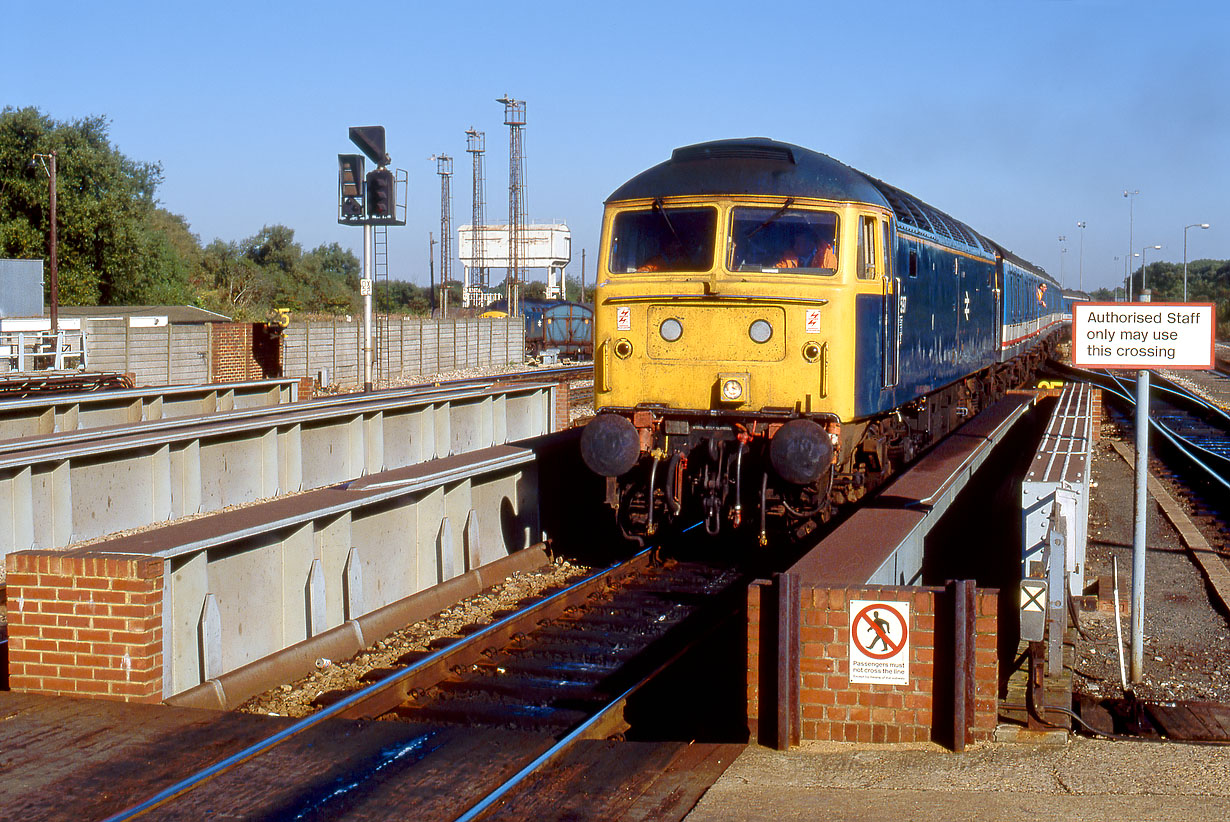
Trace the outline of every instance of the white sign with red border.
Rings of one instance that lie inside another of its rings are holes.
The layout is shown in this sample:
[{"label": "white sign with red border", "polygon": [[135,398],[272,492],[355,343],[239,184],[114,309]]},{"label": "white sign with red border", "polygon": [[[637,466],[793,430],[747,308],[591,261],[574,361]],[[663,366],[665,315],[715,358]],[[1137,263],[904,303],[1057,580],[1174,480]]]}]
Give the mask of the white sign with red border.
[{"label": "white sign with red border", "polygon": [[616,328],[620,331],[627,331],[631,330],[631,307],[618,307],[616,310]]},{"label": "white sign with red border", "polygon": [[805,320],[805,333],[817,333],[821,331],[821,309],[806,309]]},{"label": "white sign with red border", "polygon": [[1075,366],[1083,368],[1142,370],[1157,368],[1176,369],[1213,369],[1214,358],[1215,306],[1211,303],[1095,303],[1073,302],[1072,343],[1072,361]]},{"label": "white sign with red border", "polygon": [[893,684],[909,685],[909,602],[852,600],[850,604],[849,682],[854,683]]}]

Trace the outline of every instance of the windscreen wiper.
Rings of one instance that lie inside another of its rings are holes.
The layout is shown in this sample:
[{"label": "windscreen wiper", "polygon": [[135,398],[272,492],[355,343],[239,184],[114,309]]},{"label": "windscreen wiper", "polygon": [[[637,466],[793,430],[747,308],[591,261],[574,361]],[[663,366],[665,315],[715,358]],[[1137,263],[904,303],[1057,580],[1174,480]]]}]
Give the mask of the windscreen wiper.
[{"label": "windscreen wiper", "polygon": [[794,198],[787,198],[784,204],[765,221],[749,232],[745,238],[749,239],[779,219],[794,202]]}]

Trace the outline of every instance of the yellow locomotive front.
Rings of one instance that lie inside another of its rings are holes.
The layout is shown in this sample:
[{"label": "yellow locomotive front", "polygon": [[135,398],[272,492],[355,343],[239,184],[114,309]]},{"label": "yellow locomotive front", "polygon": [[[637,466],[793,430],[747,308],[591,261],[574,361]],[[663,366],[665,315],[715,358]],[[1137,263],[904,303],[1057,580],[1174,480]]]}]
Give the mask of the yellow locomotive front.
[{"label": "yellow locomotive front", "polygon": [[629,535],[653,534],[659,523],[693,506],[713,534],[727,521],[738,527],[757,511],[760,540],[765,542],[768,517],[780,513],[789,521],[825,515],[841,446],[841,424],[854,416],[856,294],[884,296],[887,284],[889,210],[878,202],[840,197],[849,186],[820,185],[779,173],[786,162],[763,151],[746,157],[747,141],[729,141],[745,151],[730,157],[711,151],[690,161],[686,153],[628,183],[606,203],[595,306],[595,405],[600,412],[584,431],[581,450],[589,467],[607,478],[607,497]]}]

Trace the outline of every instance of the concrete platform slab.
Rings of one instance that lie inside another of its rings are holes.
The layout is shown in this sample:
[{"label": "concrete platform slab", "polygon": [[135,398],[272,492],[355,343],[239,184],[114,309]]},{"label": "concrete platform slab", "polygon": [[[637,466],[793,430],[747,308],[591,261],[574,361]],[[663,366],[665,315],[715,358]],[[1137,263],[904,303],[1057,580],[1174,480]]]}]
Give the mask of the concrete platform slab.
[{"label": "concrete platform slab", "polygon": [[1074,738],[1065,745],[985,743],[957,755],[931,744],[875,746],[846,743],[810,743],[788,754],[750,745],[686,817],[688,822],[725,822],[729,820],[824,820],[831,822],[896,819],[949,821],[955,819],[1079,819],[1083,822],[1134,820],[1220,822],[1230,815],[1230,749],[1179,744],[1128,743]]}]

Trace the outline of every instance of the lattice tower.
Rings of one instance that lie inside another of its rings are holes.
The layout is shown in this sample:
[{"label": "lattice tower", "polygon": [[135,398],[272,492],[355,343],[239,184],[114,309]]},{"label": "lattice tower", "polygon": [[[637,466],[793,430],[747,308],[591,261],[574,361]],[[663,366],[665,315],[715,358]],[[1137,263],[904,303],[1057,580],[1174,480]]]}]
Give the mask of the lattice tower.
[{"label": "lattice tower", "polygon": [[524,175],[523,129],[526,122],[526,103],[506,96],[497,100],[505,105],[505,124],[510,127],[509,206],[509,234],[508,301],[511,314],[518,311],[519,293],[524,273],[526,253],[525,230],[527,212]]},{"label": "lattice tower", "polygon": [[451,188],[450,181],[453,170],[451,157],[447,155],[439,155],[435,157],[437,164],[437,172],[441,178],[441,238],[440,242],[441,250],[441,286],[446,288],[451,279],[452,242],[451,221]]},{"label": "lattice tower", "polygon": [[472,128],[467,131],[467,152],[472,154],[473,168],[471,254],[472,285],[486,291],[489,285],[487,268],[485,262],[485,234],[481,231],[485,218],[485,183],[484,168],[485,134]]}]

